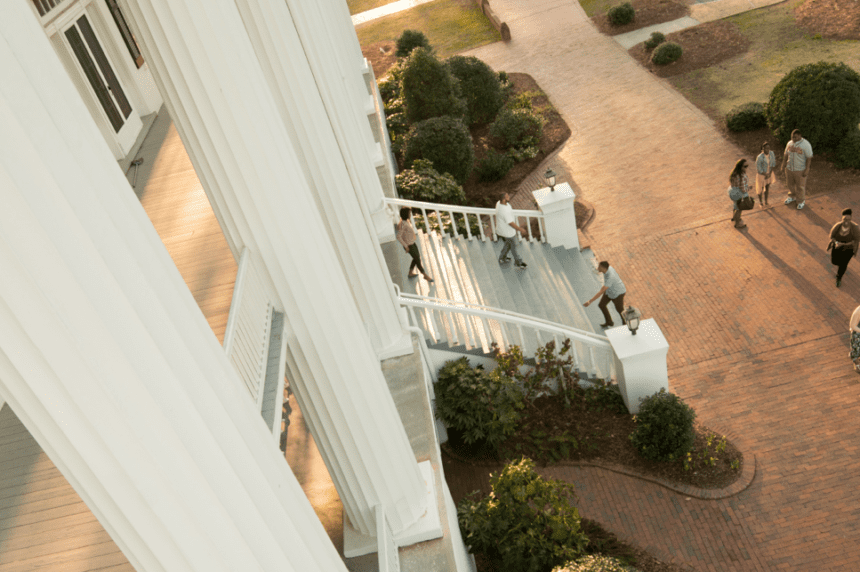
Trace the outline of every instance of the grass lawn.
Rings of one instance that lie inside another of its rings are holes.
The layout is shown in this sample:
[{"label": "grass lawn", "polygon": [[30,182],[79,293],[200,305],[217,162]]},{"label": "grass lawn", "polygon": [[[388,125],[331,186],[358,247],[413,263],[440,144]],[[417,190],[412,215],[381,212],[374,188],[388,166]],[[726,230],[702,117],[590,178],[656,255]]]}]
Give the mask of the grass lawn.
[{"label": "grass lawn", "polygon": [[717,65],[673,77],[668,80],[693,103],[717,120],[722,120],[726,113],[736,106],[751,101],[766,102],[772,89],[784,75],[797,66],[820,61],[843,62],[860,72],[860,40],[829,40],[810,35],[795,25],[793,9],[801,4],[803,0],[779,4],[730,17],[725,20],[737,24],[742,33],[752,42],[747,52]]},{"label": "grass lawn", "polygon": [[438,56],[443,59],[456,53],[500,40],[500,35],[472,0],[434,0],[429,2],[396,14],[360,25],[356,29],[360,44],[364,46],[385,41],[393,41],[406,29],[419,30],[426,35]]},{"label": "grass lawn", "polygon": [[607,12],[612,7],[624,3],[623,0],[579,0],[579,2],[589,18],[597,14]]},{"label": "grass lawn", "polygon": [[381,6],[391,3],[396,0],[347,0],[349,8],[350,14],[353,15]]}]

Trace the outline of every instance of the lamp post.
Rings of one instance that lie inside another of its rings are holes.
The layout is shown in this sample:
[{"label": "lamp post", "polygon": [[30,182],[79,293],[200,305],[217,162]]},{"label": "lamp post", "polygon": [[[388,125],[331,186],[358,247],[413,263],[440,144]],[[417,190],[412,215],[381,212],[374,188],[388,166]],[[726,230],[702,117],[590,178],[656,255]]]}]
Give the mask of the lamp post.
[{"label": "lamp post", "polygon": [[624,312],[624,316],[626,324],[632,335],[636,335],[638,329],[640,324],[641,312],[634,307],[628,306]]},{"label": "lamp post", "polygon": [[554,185],[556,181],[556,173],[550,168],[548,168],[545,173],[544,176],[546,180],[547,184],[550,188],[552,193],[554,191]]}]

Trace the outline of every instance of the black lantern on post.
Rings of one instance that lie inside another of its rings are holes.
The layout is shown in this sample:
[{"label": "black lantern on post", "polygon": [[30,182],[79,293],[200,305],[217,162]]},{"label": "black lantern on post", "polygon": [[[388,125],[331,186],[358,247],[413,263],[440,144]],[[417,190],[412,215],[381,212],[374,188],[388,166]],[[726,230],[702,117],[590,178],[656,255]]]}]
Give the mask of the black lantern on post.
[{"label": "black lantern on post", "polygon": [[556,180],[556,173],[550,168],[548,168],[545,173],[544,176],[546,180],[547,184],[550,188],[552,193],[554,191],[554,187]]},{"label": "black lantern on post", "polygon": [[638,327],[639,329],[641,315],[640,311],[634,307],[630,306],[624,311],[624,316],[628,329],[631,331],[632,335],[636,335]]}]

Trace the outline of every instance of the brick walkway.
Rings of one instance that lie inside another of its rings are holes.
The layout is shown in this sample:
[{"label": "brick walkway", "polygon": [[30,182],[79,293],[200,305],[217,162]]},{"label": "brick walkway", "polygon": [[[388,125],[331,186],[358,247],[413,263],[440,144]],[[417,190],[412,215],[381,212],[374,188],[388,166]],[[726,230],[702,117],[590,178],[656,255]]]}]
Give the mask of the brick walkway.
[{"label": "brick walkway", "polygon": [[[531,3],[496,0],[494,7],[510,25],[514,39],[510,44],[494,44],[472,52],[496,68],[533,75],[572,127],[573,136],[558,155],[585,198],[595,206],[598,215],[588,232],[599,258],[611,260],[628,286],[628,302],[657,320],[669,342],[670,388],[695,408],[701,421],[742,435],[757,460],[757,474],[750,487],[734,497],[716,501],[694,500],[641,480],[593,468],[552,468],[546,474],[576,483],[582,514],[667,560],[702,571],[860,571],[860,381],[848,362],[847,320],[860,298],[860,261],[852,262],[841,289],[835,289],[834,271],[825,252],[828,231],[846,205],[860,208],[860,189],[838,189],[809,199],[803,212],[782,205],[783,187],[779,185],[773,198],[774,207],[745,214],[746,231],[731,228],[725,178],[740,152],[721,137],[709,120],[661,81],[635,65],[618,46],[592,29],[577,3],[567,0],[535,0]],[[455,497],[485,482],[479,471],[461,471],[450,484]],[[814,162],[809,186],[816,183]]]}]

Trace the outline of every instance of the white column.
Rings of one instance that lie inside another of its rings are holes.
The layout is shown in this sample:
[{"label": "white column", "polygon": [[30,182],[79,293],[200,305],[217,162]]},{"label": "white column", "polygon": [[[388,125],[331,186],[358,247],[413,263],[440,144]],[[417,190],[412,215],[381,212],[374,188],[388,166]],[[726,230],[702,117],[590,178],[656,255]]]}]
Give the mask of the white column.
[{"label": "white column", "polygon": [[551,190],[549,186],[532,192],[540,210],[544,215],[544,225],[547,242],[553,246],[563,246],[569,249],[579,249],[579,244],[574,206],[575,194],[568,183],[560,183]]},{"label": "white column", "polygon": [[[326,84],[318,84],[309,64],[288,7],[282,0],[238,0],[237,4],[274,99],[281,119],[289,134],[309,186],[326,226],[362,317],[369,330],[374,347],[381,359],[412,353],[411,337],[404,329],[394,298],[394,290],[383,255],[375,234],[367,206],[361,198],[360,181],[350,173],[347,162],[353,159],[346,155],[335,134],[338,117],[329,117],[322,98]],[[386,214],[385,224],[389,233],[393,227]]]},{"label": "white column", "polygon": [[30,8],[23,1],[5,4],[0,26],[0,204],[0,393],[102,523],[137,571],[312,571],[347,570],[259,416],[243,394],[239,380],[42,31]]},{"label": "white column", "polygon": [[237,239],[259,253],[283,302],[293,347],[297,346],[306,361],[305,372],[296,379],[300,405],[304,412],[319,415],[323,422],[314,436],[324,429],[329,438],[319,439],[329,471],[352,524],[365,534],[374,534],[374,506],[381,503],[389,510],[394,531],[407,528],[427,512],[424,483],[373,348],[351,294],[345,276],[314,201],[308,182],[234,1],[230,0],[137,0],[129,3],[127,12],[171,114],[208,193],[226,206],[226,218],[234,222]]},{"label": "white column", "polygon": [[662,389],[669,390],[667,364],[667,356],[669,345],[656,322],[652,319],[642,320],[635,336],[626,326],[605,330],[616,356],[616,369],[619,388],[625,403],[631,414],[639,413],[640,399],[652,395]]}]

